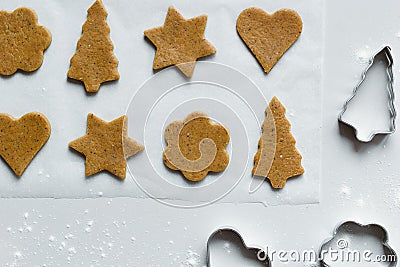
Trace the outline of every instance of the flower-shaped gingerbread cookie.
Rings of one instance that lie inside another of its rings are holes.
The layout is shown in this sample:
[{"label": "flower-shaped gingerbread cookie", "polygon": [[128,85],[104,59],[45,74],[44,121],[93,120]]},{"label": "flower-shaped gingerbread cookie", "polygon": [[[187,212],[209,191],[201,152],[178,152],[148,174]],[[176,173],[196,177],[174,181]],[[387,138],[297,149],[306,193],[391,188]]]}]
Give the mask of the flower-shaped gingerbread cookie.
[{"label": "flower-shaped gingerbread cookie", "polygon": [[42,65],[43,59],[43,52],[49,47],[51,40],[51,34],[45,27],[38,25],[38,19],[36,14],[32,9],[23,7],[24,8],[19,8],[10,13],[6,11],[0,11],[0,75],[12,75],[19,69],[29,72],[37,70]]},{"label": "flower-shaped gingerbread cookie", "polygon": [[165,130],[165,137],[167,146],[163,154],[164,163],[169,169],[181,171],[185,178],[191,181],[199,181],[205,178],[208,172],[219,172],[224,170],[227,166],[229,162],[229,156],[226,150],[226,147],[230,139],[228,132],[222,125],[213,123],[206,114],[199,112],[193,112],[186,117],[183,121],[176,121],[169,124]]}]

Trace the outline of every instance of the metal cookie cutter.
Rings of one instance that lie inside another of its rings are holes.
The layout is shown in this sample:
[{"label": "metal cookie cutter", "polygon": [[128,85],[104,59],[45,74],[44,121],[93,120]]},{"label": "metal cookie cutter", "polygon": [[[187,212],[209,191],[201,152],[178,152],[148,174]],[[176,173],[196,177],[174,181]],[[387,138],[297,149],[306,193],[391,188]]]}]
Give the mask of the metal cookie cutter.
[{"label": "metal cookie cutter", "polygon": [[388,236],[387,232],[382,226],[375,224],[362,225],[353,221],[347,221],[338,226],[334,232],[333,237],[323,243],[319,252],[319,257],[321,265],[327,267],[332,266],[341,266],[345,264],[348,266],[378,266],[395,267],[397,264],[397,257],[395,252],[388,244]]},{"label": "metal cookie cutter", "polygon": [[[370,59],[369,64],[365,71],[362,74],[361,80],[355,88],[352,95],[345,103],[341,112],[338,117],[338,121],[353,128],[357,139],[362,142],[369,142],[373,139],[375,135],[380,134],[390,134],[395,132],[395,127],[396,111],[394,105],[393,73],[392,69],[393,63],[393,59],[391,53],[391,49],[389,46],[385,46],[376,54]],[[378,61],[384,59],[385,63],[387,67],[388,83],[387,88],[389,101],[388,105],[390,116],[390,122],[389,129],[381,130],[375,130],[371,131],[367,137],[360,137],[356,126],[342,118],[347,109],[349,104],[352,100],[357,94],[359,89],[363,83],[365,79],[370,68]]]},{"label": "metal cookie cutter", "polygon": [[248,246],[243,239],[237,230],[229,227],[225,227],[217,230],[211,234],[207,242],[207,267],[236,266],[245,266],[260,267],[271,266],[270,260],[266,252],[261,248],[254,246]]}]

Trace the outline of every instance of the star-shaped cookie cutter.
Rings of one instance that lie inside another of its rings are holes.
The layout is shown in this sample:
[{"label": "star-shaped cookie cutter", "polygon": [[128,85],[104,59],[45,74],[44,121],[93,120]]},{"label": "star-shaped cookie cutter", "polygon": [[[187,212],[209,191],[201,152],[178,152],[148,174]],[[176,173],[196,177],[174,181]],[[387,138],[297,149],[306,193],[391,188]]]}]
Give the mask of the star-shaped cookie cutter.
[{"label": "star-shaped cookie cutter", "polygon": [[[393,58],[391,53],[391,49],[389,46],[385,46],[376,54],[370,59],[369,64],[365,71],[362,74],[361,81],[357,85],[353,91],[353,93],[349,99],[345,103],[341,112],[338,117],[338,121],[353,128],[355,133],[355,137],[361,142],[370,142],[376,135],[380,134],[385,135],[394,133],[396,129],[395,125],[395,121],[397,114],[394,105],[393,73],[392,67],[393,65]],[[356,126],[349,122],[344,120],[343,116],[347,109],[349,104],[352,100],[357,94],[360,87],[364,81],[367,75],[368,70],[375,64],[376,59],[383,56],[387,59],[386,65],[387,73],[389,80],[387,88],[388,92],[388,97],[389,101],[388,105],[390,116],[390,124],[388,130],[377,130],[371,131],[367,138],[360,138],[358,135],[358,131]]]}]

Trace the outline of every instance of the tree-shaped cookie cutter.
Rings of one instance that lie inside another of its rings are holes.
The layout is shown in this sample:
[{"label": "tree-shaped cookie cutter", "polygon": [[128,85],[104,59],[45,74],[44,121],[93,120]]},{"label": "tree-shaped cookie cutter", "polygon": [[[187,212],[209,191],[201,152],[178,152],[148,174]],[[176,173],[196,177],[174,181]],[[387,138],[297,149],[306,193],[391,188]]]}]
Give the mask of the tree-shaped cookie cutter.
[{"label": "tree-shaped cookie cutter", "polygon": [[[391,49],[389,46],[385,46],[376,54],[370,59],[369,64],[365,71],[362,74],[361,81],[357,85],[353,91],[352,95],[345,103],[341,112],[338,117],[339,122],[349,126],[354,129],[356,138],[361,142],[370,142],[376,135],[381,134],[385,135],[394,133],[396,129],[395,124],[396,114],[397,116],[394,104],[393,74],[392,68],[393,64],[393,58],[391,53]],[[367,75],[368,70],[375,64],[377,58],[383,56],[387,59],[386,66],[387,73],[389,81],[387,87],[389,100],[388,105],[390,116],[390,124],[388,130],[377,130],[371,131],[368,137],[364,139],[359,137],[357,133],[358,133],[356,126],[351,123],[344,120],[343,116],[347,109],[349,104],[352,100],[357,94],[360,87],[364,81]]]},{"label": "tree-shaped cookie cutter", "polygon": [[[216,265],[211,255],[211,243],[219,236],[229,236],[237,239],[246,250],[251,254],[253,258],[257,260],[257,266],[265,266],[270,267],[271,263],[266,251],[258,246],[248,245],[240,234],[236,229],[229,227],[222,227],[213,232],[210,236],[207,241],[207,267],[221,267],[221,265]],[[229,265],[224,265],[227,266]]]},{"label": "tree-shaped cookie cutter", "polygon": [[[352,266],[351,260],[355,260],[359,256],[361,260],[368,262],[367,256],[371,261],[369,263],[373,264],[368,266],[377,266],[372,263],[379,264],[386,264],[378,266],[397,267],[397,256],[394,250],[388,245],[388,234],[385,228],[377,224],[369,224],[365,225],[352,221],[347,221],[336,227],[332,237],[325,241],[321,246],[319,250],[319,255],[320,265],[326,267],[334,266],[334,264],[330,265],[326,257],[334,254],[338,265],[342,266],[340,260],[344,260]],[[381,255],[375,255],[371,249],[365,246],[365,245],[372,240],[378,240],[381,251]],[[353,248],[359,246],[364,246],[363,251],[355,249]]]}]

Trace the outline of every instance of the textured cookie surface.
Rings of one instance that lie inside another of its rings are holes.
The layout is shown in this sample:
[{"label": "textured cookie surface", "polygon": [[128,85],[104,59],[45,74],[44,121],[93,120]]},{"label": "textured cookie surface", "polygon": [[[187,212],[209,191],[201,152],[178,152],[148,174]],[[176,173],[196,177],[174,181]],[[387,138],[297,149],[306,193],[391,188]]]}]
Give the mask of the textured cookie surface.
[{"label": "textured cookie surface", "polygon": [[194,71],[195,63],[198,58],[207,56],[215,53],[216,51],[214,47],[205,39],[204,34],[207,20],[207,16],[203,15],[189,19],[185,19],[178,11],[171,6],[169,9],[163,26],[147,30],[144,33],[147,38],[155,45],[157,49],[153,64],[153,69],[160,69],[168,66],[175,65],[188,77],[191,77]]},{"label": "textured cookie surface", "polygon": [[222,125],[212,123],[205,113],[195,112],[190,114],[182,121],[176,121],[167,126],[165,130],[165,137],[167,146],[163,154],[164,163],[169,169],[181,171],[185,178],[192,181],[199,181],[205,178],[208,172],[221,172],[226,168],[229,162],[229,156],[226,150],[226,147],[230,139],[228,132]]},{"label": "textured cookie surface", "polygon": [[38,19],[36,14],[32,9],[23,7],[24,8],[19,8],[10,13],[6,11],[0,11],[0,75],[10,75],[14,73],[19,69],[29,72],[36,70],[42,65],[43,59],[43,52],[47,49],[51,42],[51,34],[46,28],[38,25]]},{"label": "textured cookie surface", "polygon": [[[253,174],[259,176],[267,177],[274,188],[284,188],[287,179],[296,176],[303,174],[304,170],[301,164],[302,157],[298,150],[295,148],[296,141],[290,131],[291,126],[285,115],[286,110],[279,100],[275,96],[271,101],[266,111],[267,118],[263,125],[263,133],[259,141],[259,148],[254,158],[254,163]],[[266,169],[258,165],[264,164],[269,167]],[[269,118],[273,118],[274,122],[272,124]],[[274,147],[270,144],[275,140]],[[272,164],[268,163],[272,160]]]},{"label": "textured cookie surface", "polygon": [[69,146],[80,153],[86,155],[86,176],[92,175],[101,171],[106,170],[123,180],[126,176],[126,159],[136,154],[144,149],[142,145],[127,136],[127,116],[122,116],[110,122],[106,122],[92,114],[88,114],[87,123],[87,131],[85,135],[69,143]]},{"label": "textured cookie surface", "polygon": [[281,9],[271,15],[261,9],[252,7],[242,11],[237,20],[236,27],[239,35],[254,55],[263,68],[265,72],[269,72],[282,56],[299,37],[302,31],[302,22],[301,18],[296,11],[288,9]]},{"label": "textured cookie surface", "polygon": [[114,55],[113,51],[114,47],[110,37],[110,29],[106,21],[107,13],[101,1],[102,0],[97,0],[88,10],[88,17],[82,28],[82,35],[78,42],[76,52],[70,61],[70,68],[68,72],[68,77],[72,79],[78,80],[83,82],[87,92],[97,92],[101,84],[108,81],[118,80],[120,76],[117,68],[118,66],[118,61]]},{"label": "textured cookie surface", "polygon": [[7,114],[0,114],[0,155],[10,167],[16,175],[21,176],[29,164],[47,141],[50,135],[50,124],[45,116],[36,112],[32,112],[26,114],[19,119],[15,119]]}]

